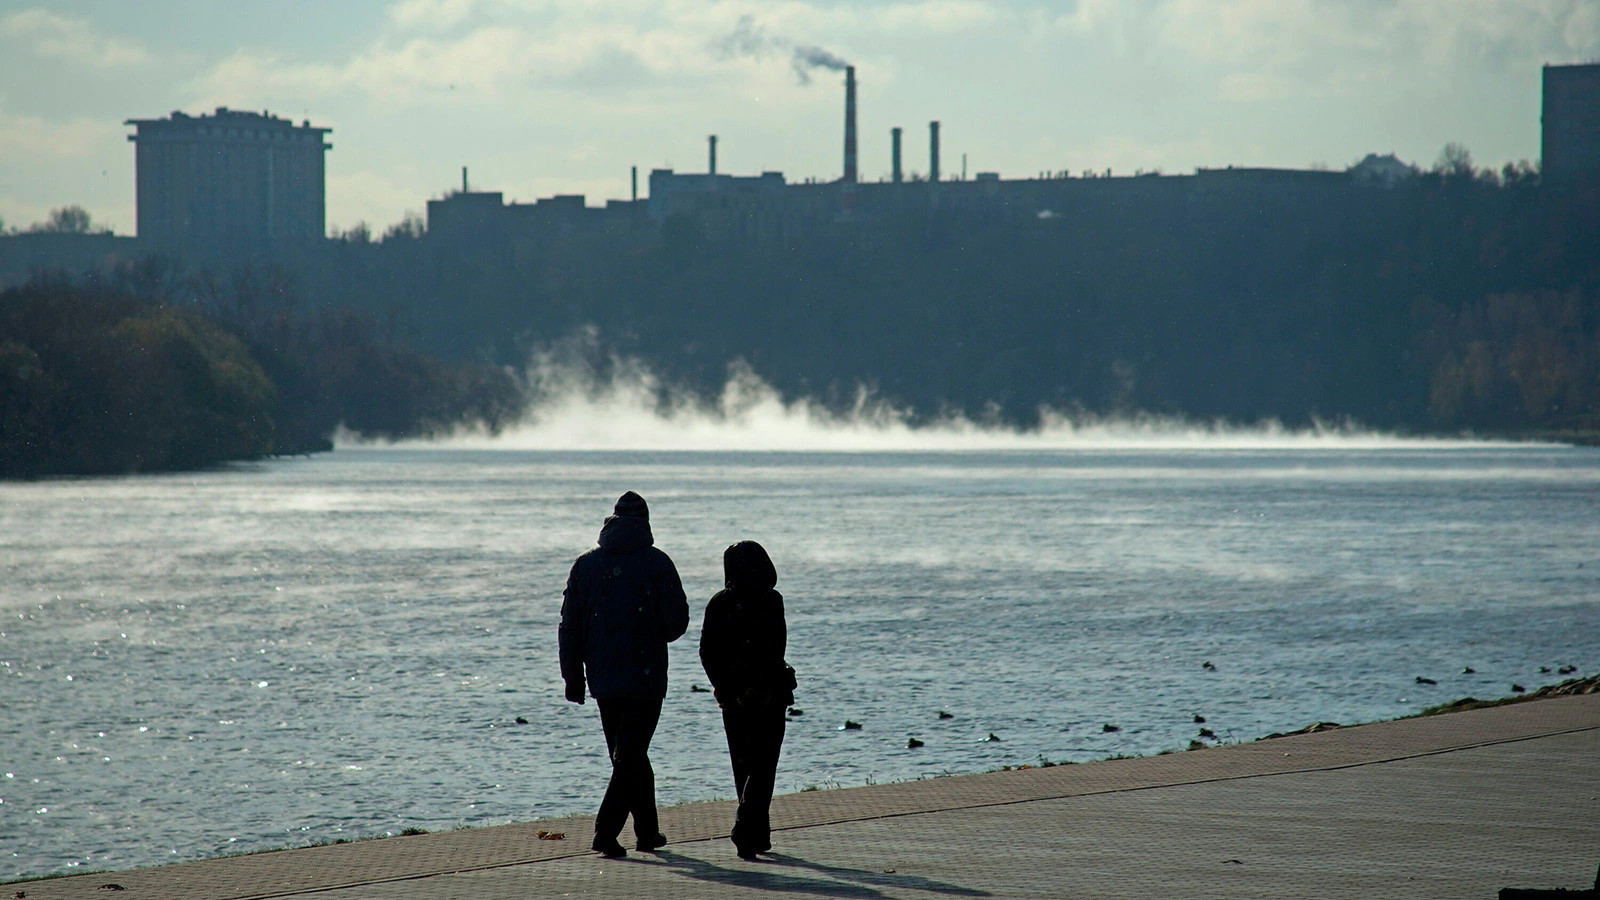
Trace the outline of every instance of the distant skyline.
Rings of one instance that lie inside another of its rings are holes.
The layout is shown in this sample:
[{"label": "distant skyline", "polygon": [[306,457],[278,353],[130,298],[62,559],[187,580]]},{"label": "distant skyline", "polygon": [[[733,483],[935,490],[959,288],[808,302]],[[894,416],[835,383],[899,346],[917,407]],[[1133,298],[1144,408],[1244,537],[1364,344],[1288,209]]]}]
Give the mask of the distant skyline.
[{"label": "distant skyline", "polygon": [[51,208],[77,203],[122,235],[134,232],[134,152],[124,120],[229,108],[265,111],[333,129],[327,161],[328,226],[342,230],[364,220],[377,232],[459,185],[461,165],[469,166],[473,185],[519,200],[581,192],[593,203],[629,195],[629,166],[640,167],[641,193],[651,168],[705,171],[707,134],[718,134],[718,171],[742,174],[781,169],[790,181],[839,178],[842,167],[843,75],[820,68],[802,78],[790,64],[797,46],[859,67],[861,178],[872,181],[889,173],[889,128],[904,127],[907,171],[927,171],[927,121],[941,120],[944,173],[997,171],[1009,179],[1062,170],[1189,172],[1200,166],[1343,167],[1373,151],[1428,167],[1447,141],[1467,145],[1479,166],[1539,157],[1540,66],[1600,59],[1600,3],[1593,0],[1087,0],[1053,3],[994,0],[703,2],[624,0],[286,0],[216,3],[205,0],[55,0],[48,4],[0,0],[0,221],[13,228],[44,220]]}]

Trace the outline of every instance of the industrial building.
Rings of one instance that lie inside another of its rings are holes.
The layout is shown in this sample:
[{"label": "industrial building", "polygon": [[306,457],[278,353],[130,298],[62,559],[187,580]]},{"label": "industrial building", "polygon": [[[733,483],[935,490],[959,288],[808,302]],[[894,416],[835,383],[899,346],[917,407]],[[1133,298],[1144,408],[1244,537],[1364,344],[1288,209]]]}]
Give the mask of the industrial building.
[{"label": "industrial building", "polygon": [[947,175],[941,163],[941,122],[927,122],[926,167],[922,173],[908,175],[903,157],[905,131],[899,125],[889,129],[889,179],[878,181],[860,180],[856,68],[844,68],[843,174],[836,180],[791,182],[778,170],[746,176],[717,171],[718,136],[708,136],[707,164],[704,172],[679,172],[661,167],[648,173],[648,198],[640,201],[635,170],[633,199],[588,208],[581,197],[557,197],[526,204],[505,203],[500,193],[462,190],[428,202],[428,234],[438,245],[491,247],[510,242],[539,242],[580,231],[635,232],[641,222],[658,227],[675,217],[693,219],[696,239],[710,245],[779,249],[794,245],[820,230],[846,228],[869,244],[946,212],[974,225],[1007,220],[1048,221],[1098,215],[1105,210],[1208,214],[1215,207],[1243,201],[1256,207],[1324,202],[1350,189],[1394,188],[1416,171],[1392,156],[1372,155],[1347,171],[1248,168],[1202,169],[1188,175],[1049,172],[1025,179],[1003,179],[993,171],[965,177],[965,158],[958,174]]},{"label": "industrial building", "polygon": [[1575,65],[1546,65],[1543,69],[1543,103],[1541,120],[1542,154],[1542,181],[1550,185],[1566,185],[1600,176],[1600,63]]},{"label": "industrial building", "polygon": [[[901,156],[906,134],[899,125],[889,129],[889,179],[863,182],[859,176],[856,68],[844,68],[843,167],[837,181],[789,181],[778,171],[741,176],[717,171],[718,137],[710,135],[705,172],[653,169],[648,176],[648,197],[641,198],[636,167],[631,198],[591,207],[580,194],[508,203],[500,192],[470,190],[464,169],[461,189],[427,202],[427,234],[437,246],[466,249],[546,242],[584,233],[638,233],[677,216],[695,219],[697,238],[716,244],[785,246],[819,229],[852,228],[869,240],[937,212],[957,213],[973,223],[1010,218],[1055,220],[1110,207],[1202,210],[1242,198],[1260,204],[1321,202],[1348,190],[1393,189],[1417,171],[1392,155],[1371,155],[1347,171],[1249,168],[1202,169],[1182,175],[1047,172],[1024,179],[1003,179],[993,171],[966,178],[966,156],[952,175],[941,164],[941,122],[927,122],[926,166],[922,173],[909,173]],[[324,137],[330,130],[269,115],[218,108],[214,114],[127,121],[136,127],[138,235],[142,245],[201,253],[269,252],[324,235]],[[1600,64],[1546,66],[1543,71],[1543,178],[1551,186],[1600,176]]]},{"label": "industrial building", "polygon": [[262,113],[217,108],[213,114],[193,116],[175,110],[168,118],[126,120],[137,132],[127,138],[136,145],[136,199],[137,233],[140,242],[156,248],[221,256],[285,248],[322,239],[325,231],[325,152],[332,147],[324,139],[331,130]]}]

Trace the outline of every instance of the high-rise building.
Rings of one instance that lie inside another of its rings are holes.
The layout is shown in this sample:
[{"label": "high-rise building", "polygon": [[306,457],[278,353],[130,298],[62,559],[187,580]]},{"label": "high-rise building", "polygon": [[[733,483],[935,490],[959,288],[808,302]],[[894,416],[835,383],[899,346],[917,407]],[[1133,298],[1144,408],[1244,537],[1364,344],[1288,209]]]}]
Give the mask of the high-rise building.
[{"label": "high-rise building", "polygon": [[1545,184],[1564,184],[1600,177],[1600,63],[1577,65],[1546,65],[1543,70],[1542,149],[1542,179]]},{"label": "high-rise building", "polygon": [[237,111],[219,106],[214,114],[194,116],[175,111],[168,118],[126,120],[138,130],[127,138],[136,144],[137,235],[142,240],[166,249],[207,254],[253,253],[321,239],[325,228],[325,151],[332,147],[323,138],[330,130],[261,113]]}]

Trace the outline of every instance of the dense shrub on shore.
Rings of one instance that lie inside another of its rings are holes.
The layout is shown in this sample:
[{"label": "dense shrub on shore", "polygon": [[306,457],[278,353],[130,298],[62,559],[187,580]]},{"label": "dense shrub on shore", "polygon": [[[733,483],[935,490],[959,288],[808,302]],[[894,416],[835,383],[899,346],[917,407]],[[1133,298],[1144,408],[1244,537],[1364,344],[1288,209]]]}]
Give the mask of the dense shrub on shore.
[{"label": "dense shrub on shore", "polygon": [[1452,311],[1437,303],[1421,303],[1417,309],[1419,358],[1431,368],[1429,413],[1439,425],[1475,425],[1506,430],[1524,427],[1600,431],[1600,304],[1576,291],[1560,293],[1494,295]]},{"label": "dense shrub on shore", "polygon": [[523,413],[521,390],[504,370],[475,365],[453,365],[378,338],[369,322],[349,313],[326,313],[303,322],[280,310],[261,318],[206,314],[197,305],[137,299],[135,292],[59,278],[42,280],[0,293],[0,477],[139,472],[196,468],[227,461],[331,449],[331,435],[341,424],[359,435],[384,439],[433,436],[466,426],[494,432]]},{"label": "dense shrub on shore", "polygon": [[279,423],[281,452],[295,453],[326,449],[328,439],[339,424],[359,436],[385,440],[438,436],[466,426],[494,433],[523,414],[526,404],[519,386],[503,369],[475,364],[448,364],[416,350],[380,339],[369,319],[339,310],[301,321],[280,312],[263,325],[245,330],[251,349],[277,385],[284,400]]},{"label": "dense shrub on shore", "polygon": [[273,412],[278,401],[276,389],[241,341],[211,320],[192,312],[142,304],[123,296],[58,284],[38,284],[0,294],[0,475],[11,477],[49,474],[148,471],[198,467],[224,460],[258,458],[273,451]]}]

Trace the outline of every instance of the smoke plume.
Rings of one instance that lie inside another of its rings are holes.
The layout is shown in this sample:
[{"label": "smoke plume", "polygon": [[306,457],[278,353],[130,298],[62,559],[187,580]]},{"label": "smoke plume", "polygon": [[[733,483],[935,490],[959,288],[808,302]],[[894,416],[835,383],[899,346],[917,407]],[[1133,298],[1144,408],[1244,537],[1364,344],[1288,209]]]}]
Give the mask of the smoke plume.
[{"label": "smoke plume", "polygon": [[754,59],[764,59],[775,54],[789,53],[791,67],[801,85],[810,85],[812,71],[819,68],[837,71],[845,69],[848,64],[844,59],[821,47],[796,43],[786,37],[770,35],[749,14],[740,17],[732,32],[710,41],[710,49],[717,58],[726,60],[743,57]]},{"label": "smoke plume", "polygon": [[807,45],[800,45],[793,48],[791,66],[801,84],[810,84],[810,70],[817,68],[823,68],[835,71],[843,71],[849,63],[823,48]]}]

